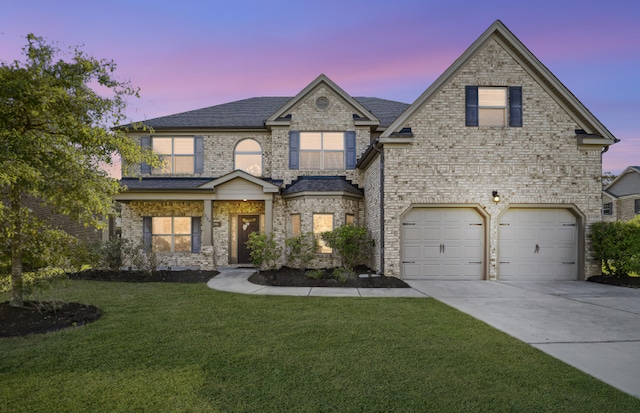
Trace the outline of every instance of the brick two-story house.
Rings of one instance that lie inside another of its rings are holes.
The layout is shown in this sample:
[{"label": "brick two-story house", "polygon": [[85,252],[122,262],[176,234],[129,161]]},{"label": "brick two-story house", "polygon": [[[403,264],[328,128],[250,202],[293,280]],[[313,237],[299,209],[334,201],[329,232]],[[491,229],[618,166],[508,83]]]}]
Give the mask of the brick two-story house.
[{"label": "brick two-story house", "polygon": [[[151,147],[167,161],[160,171],[141,165],[141,177],[126,177],[121,181],[128,189],[115,199],[122,202],[122,236],[144,241],[160,253],[164,265],[209,268],[250,262],[244,242],[251,231],[273,232],[280,246],[287,237],[309,231],[319,233],[350,222],[368,227],[377,245],[369,266],[386,275],[407,278],[454,279],[582,279],[599,272],[599,265],[590,259],[588,236],[590,224],[601,219],[601,152],[617,140],[500,21],[494,22],[412,105],[372,97],[353,97],[322,74],[293,97],[258,97],[149,120],[152,133],[129,132],[145,146]],[[315,266],[332,266],[338,263],[331,250],[321,244]]]}]

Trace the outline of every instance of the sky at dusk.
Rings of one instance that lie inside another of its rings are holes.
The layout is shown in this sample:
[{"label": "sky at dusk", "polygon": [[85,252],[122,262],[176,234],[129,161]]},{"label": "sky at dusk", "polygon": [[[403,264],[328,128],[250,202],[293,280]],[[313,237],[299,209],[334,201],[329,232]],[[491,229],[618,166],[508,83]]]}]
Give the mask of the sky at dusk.
[{"label": "sky at dusk", "polygon": [[540,0],[524,2],[509,0],[462,1],[456,0],[330,0],[318,1],[294,0],[152,1],[118,0],[97,1],[41,0],[0,0],[0,60],[7,62],[23,58],[21,54],[28,32],[44,37],[62,49],[77,45],[93,56],[115,61],[118,65],[117,76],[140,88],[140,98],[129,102],[127,113],[133,122],[256,96],[293,96],[323,72],[352,96],[371,96],[411,103],[496,20],[500,19],[620,141],[603,156],[603,170],[618,173],[630,165],[640,165],[640,126],[635,123],[640,117],[640,0]]}]

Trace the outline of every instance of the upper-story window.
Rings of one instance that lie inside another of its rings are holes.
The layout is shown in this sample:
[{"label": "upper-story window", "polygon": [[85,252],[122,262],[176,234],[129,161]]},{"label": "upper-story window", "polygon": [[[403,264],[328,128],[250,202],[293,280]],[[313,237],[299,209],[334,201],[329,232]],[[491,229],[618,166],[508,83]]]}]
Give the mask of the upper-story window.
[{"label": "upper-story window", "polygon": [[603,206],[602,214],[605,215],[612,215],[613,213],[613,205],[610,201],[609,203],[604,203]]},{"label": "upper-story window", "polygon": [[151,148],[159,157],[162,162],[162,166],[157,168],[151,169],[150,165],[142,162],[140,170],[142,174],[199,174],[203,173],[204,167],[204,136],[182,137],[161,137],[141,136],[140,141],[142,148]]},{"label": "upper-story window", "polygon": [[152,140],[152,147],[154,152],[159,155],[162,165],[158,168],[153,168],[153,173],[162,174],[190,174],[194,173],[194,163],[195,159],[194,152],[194,137],[154,137]]},{"label": "upper-story window", "polygon": [[466,110],[466,126],[504,127],[508,126],[513,127],[522,127],[522,87],[518,86],[504,87],[488,87],[468,86],[465,88]]},{"label": "upper-story window", "polygon": [[328,170],[355,169],[356,161],[356,131],[338,132],[305,132],[291,131],[289,142],[289,169],[314,170]]},{"label": "upper-story window", "polygon": [[258,177],[262,175],[263,166],[262,165],[262,149],[259,143],[252,139],[244,139],[236,145],[234,153],[234,169],[239,169]]}]

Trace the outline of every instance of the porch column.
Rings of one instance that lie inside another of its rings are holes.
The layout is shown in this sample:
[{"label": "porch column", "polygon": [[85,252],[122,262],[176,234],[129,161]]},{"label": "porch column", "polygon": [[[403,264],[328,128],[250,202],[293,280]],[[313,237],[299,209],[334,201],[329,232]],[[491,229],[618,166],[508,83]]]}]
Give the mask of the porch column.
[{"label": "porch column", "polygon": [[213,200],[204,200],[204,212],[203,223],[202,246],[212,246],[212,212]]},{"label": "porch column", "polygon": [[273,230],[273,200],[272,195],[269,199],[265,199],[265,231],[267,234],[272,232]]}]

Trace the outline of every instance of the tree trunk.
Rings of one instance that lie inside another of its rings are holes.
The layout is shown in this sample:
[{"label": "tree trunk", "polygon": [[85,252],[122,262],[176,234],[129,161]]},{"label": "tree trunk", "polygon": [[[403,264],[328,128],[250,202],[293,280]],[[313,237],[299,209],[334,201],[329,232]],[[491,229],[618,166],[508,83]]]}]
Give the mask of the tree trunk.
[{"label": "tree trunk", "polygon": [[24,305],[23,294],[22,265],[22,245],[21,222],[21,217],[20,213],[21,205],[20,193],[13,188],[10,191],[11,210],[13,217],[13,232],[10,238],[11,260],[12,269],[11,282],[11,289],[10,306],[19,307]]}]

